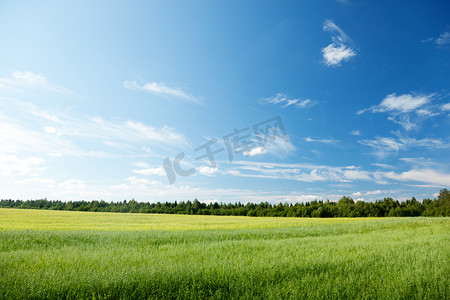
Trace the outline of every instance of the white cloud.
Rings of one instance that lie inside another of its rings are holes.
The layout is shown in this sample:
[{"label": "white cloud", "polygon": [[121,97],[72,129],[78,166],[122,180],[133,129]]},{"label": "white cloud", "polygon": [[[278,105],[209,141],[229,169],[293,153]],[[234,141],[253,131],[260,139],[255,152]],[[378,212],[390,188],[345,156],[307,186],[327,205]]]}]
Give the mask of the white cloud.
[{"label": "white cloud", "polygon": [[41,178],[35,177],[30,177],[32,178],[21,179],[23,180],[18,180],[14,181],[14,184],[19,185],[23,185],[27,186],[34,185],[45,186],[50,188],[54,186],[55,182],[54,180]]},{"label": "white cloud", "polygon": [[115,190],[130,191],[142,190],[146,190],[152,186],[158,186],[163,184],[159,181],[153,180],[149,180],[145,178],[140,178],[133,176],[129,176],[131,177],[126,178],[126,182],[122,184],[117,185],[113,185],[108,188],[110,188]]},{"label": "white cloud", "polygon": [[[450,185],[450,174],[440,172],[430,168],[425,168],[418,170],[414,169],[400,173],[396,173],[393,171],[386,172],[374,171],[366,171],[356,166],[336,167],[323,165],[305,164],[288,164],[255,162],[241,161],[235,163],[233,168],[223,173],[234,176],[265,179],[273,179],[280,180],[280,179],[304,182],[354,182],[358,181],[375,182],[379,184],[386,184],[391,180],[406,182],[411,181],[418,181],[430,184],[439,185]],[[364,195],[377,195],[386,192],[381,190],[367,191]],[[358,196],[361,195],[357,193],[352,196]]]},{"label": "white cloud", "polygon": [[32,84],[46,84],[47,82],[46,78],[45,76],[41,74],[37,74],[30,72],[26,72],[14,71],[12,74],[14,79]]},{"label": "white cloud", "polygon": [[356,55],[356,54],[352,49],[345,46],[346,45],[341,45],[334,43],[333,43],[322,49],[322,52],[325,63],[329,66],[334,66],[339,65],[341,61],[347,61],[352,57]]},{"label": "white cloud", "polygon": [[[15,124],[16,120],[10,120],[6,117],[4,118],[0,118],[0,135],[2,138],[2,143],[0,143],[0,153],[28,153],[30,152],[43,154],[44,153],[68,153],[77,150],[71,144],[64,140],[58,140],[55,136],[46,134],[39,130],[38,131]],[[1,112],[0,117],[2,117]]]},{"label": "white cloud", "polygon": [[441,172],[431,169],[420,169],[416,170],[415,169],[400,173],[390,172],[386,173],[385,176],[392,179],[402,181],[416,181],[428,183],[438,185],[446,186],[450,186],[450,174]]},{"label": "white cloud", "polygon": [[348,170],[344,169],[343,172],[343,177],[347,180],[353,181],[354,180],[364,180],[368,181],[372,180],[370,173],[366,171],[356,170]]},{"label": "white cloud", "polygon": [[151,168],[151,165],[146,162],[145,162],[139,161],[141,162],[136,162],[132,164],[135,167],[143,169],[147,168]]},{"label": "white cloud", "polygon": [[[245,150],[243,154],[250,157],[258,155],[266,154],[270,154],[282,158],[290,155],[296,151],[296,147],[291,143],[287,135],[277,135],[270,140],[266,140],[263,146],[259,146],[259,145],[252,149],[246,151]],[[258,144],[258,141],[254,140],[255,144]]]},{"label": "white cloud", "polygon": [[266,154],[267,153],[269,153],[279,157],[285,157],[289,155],[290,155],[296,151],[296,147],[291,143],[287,136],[275,136],[274,140],[266,142],[264,146]]},{"label": "white cloud", "polygon": [[350,41],[350,39],[345,32],[332,21],[331,20],[327,20],[324,22],[323,29],[323,30],[329,32],[334,35],[332,37],[333,41],[338,42],[343,42]]},{"label": "white cloud", "polygon": [[56,134],[56,132],[57,132],[55,127],[49,126],[44,126],[43,128],[46,133],[52,134]]},{"label": "white cloud", "polygon": [[44,75],[31,72],[27,71],[24,72],[20,71],[13,71],[11,76],[0,78],[0,91],[6,92],[21,93],[32,90],[45,90],[58,93],[71,94],[73,93],[66,89],[54,84],[50,83]]},{"label": "white cloud", "polygon": [[0,78],[0,90],[13,90],[19,88],[28,86],[45,85],[48,83],[44,75],[36,74],[31,72],[27,72],[13,71],[10,77],[6,77]]},{"label": "white cloud", "polygon": [[441,114],[439,113],[434,113],[427,109],[420,109],[416,110],[416,112],[419,116],[420,115],[430,117],[431,117]]},{"label": "white cloud", "polygon": [[69,179],[59,184],[58,187],[64,190],[69,190],[84,189],[86,186],[86,182],[82,180],[74,179]]},{"label": "white cloud", "polygon": [[218,171],[218,168],[216,167],[201,166],[201,167],[196,168],[199,173],[203,175],[210,176],[211,176]]},{"label": "white cloud", "polygon": [[450,44],[450,32],[445,32],[441,34],[439,38],[435,39],[435,43],[440,46],[442,46]]},{"label": "white cloud", "polygon": [[337,26],[333,21],[326,20],[323,27],[323,30],[332,33],[332,43],[326,47],[322,49],[322,53],[324,61],[327,66],[337,66],[343,61],[348,61],[351,57],[356,56],[356,52],[351,48],[346,45],[346,43],[351,41],[349,37],[345,33],[342,29]]},{"label": "white cloud", "polygon": [[432,160],[422,157],[405,157],[398,160],[400,160],[410,164],[411,165],[416,168],[420,168],[424,169],[435,168],[440,166],[440,164],[432,161]]},{"label": "white cloud", "polygon": [[354,130],[350,132],[350,134],[356,136],[360,136],[362,134],[361,130]]},{"label": "white cloud", "polygon": [[398,139],[406,148],[413,147],[423,147],[432,149],[441,148],[448,148],[449,144],[448,143],[444,143],[442,140],[438,139],[428,138],[418,139],[406,137],[406,138],[401,137]]},{"label": "white cloud", "polygon": [[46,153],[47,156],[52,157],[63,157],[63,154],[61,153]]},{"label": "white cloud", "polygon": [[157,167],[155,168],[137,169],[133,170],[133,172],[138,174],[145,175],[153,175],[162,176],[166,176],[166,173],[163,167]]},{"label": "white cloud", "polygon": [[180,89],[167,86],[165,83],[150,82],[140,86],[134,81],[123,81],[125,88],[133,90],[139,90],[149,92],[160,95],[173,97],[184,100],[184,101],[199,104],[201,104],[201,99],[186,92]]},{"label": "white cloud", "polygon": [[42,158],[34,156],[24,158],[20,158],[15,155],[0,154],[0,176],[10,176],[8,177],[14,176],[35,175],[39,172],[45,169],[45,162]]},{"label": "white cloud", "polygon": [[284,179],[305,182],[330,181],[335,182],[351,182],[357,180],[373,180],[370,172],[364,171],[355,166],[341,167],[335,167],[310,164],[284,164],[255,162],[245,162],[241,161],[233,164],[233,168],[226,173],[234,176],[258,178],[277,179]]},{"label": "white cloud", "polygon": [[393,166],[387,164],[379,163],[371,163],[371,165],[372,165],[383,168],[388,169],[393,169]]},{"label": "white cloud", "polygon": [[[40,109],[29,103],[6,100],[0,101],[0,108],[5,107],[5,111],[12,111],[24,117],[20,118],[13,118],[0,112],[0,135],[2,139],[0,146],[0,152],[7,153],[29,152],[38,153],[52,153],[60,155],[81,156],[106,155],[104,145],[125,151],[144,152],[143,148],[160,149],[167,146],[185,147],[189,144],[184,135],[167,126],[157,127],[133,121],[108,121],[98,117],[78,117],[58,112],[53,112],[50,119],[48,113],[42,114]],[[106,151],[114,152],[106,148]]]},{"label": "white cloud", "polygon": [[308,137],[304,139],[306,140],[304,141],[311,142],[315,142],[329,144],[339,142],[338,140],[328,139],[314,139],[310,137]]},{"label": "white cloud", "polygon": [[298,108],[309,108],[317,104],[317,101],[313,100],[307,99],[302,100],[297,98],[292,98],[292,99],[286,95],[282,93],[278,93],[278,94],[272,97],[267,98],[263,100],[263,103],[281,104],[281,108],[283,109],[289,106],[293,105]]},{"label": "white cloud", "polygon": [[361,110],[356,113],[361,114],[367,111],[370,111],[374,113],[378,112],[382,112],[405,113],[410,112],[419,108],[430,102],[434,94],[424,95],[405,94],[397,96],[395,93],[393,93],[386,96],[379,105],[366,109]]},{"label": "white cloud", "polygon": [[414,95],[406,94],[398,96],[394,93],[389,95],[381,102],[380,107],[380,111],[391,111],[408,112],[416,109],[431,101],[430,100],[433,95]]},{"label": "white cloud", "polygon": [[450,111],[450,103],[448,103],[441,106],[442,111],[443,110],[446,111]]},{"label": "white cloud", "polygon": [[156,128],[139,122],[131,121],[127,121],[119,124],[110,122],[97,118],[93,119],[94,123],[99,124],[107,136],[111,133],[117,133],[113,136],[120,136],[124,140],[131,140],[135,138],[139,140],[151,142],[155,142],[172,145],[183,146],[188,145],[185,137],[168,126],[164,126],[160,128]]},{"label": "white cloud", "polygon": [[265,152],[265,148],[263,147],[257,147],[252,149],[248,151],[246,151],[245,150],[244,155],[247,156],[251,157],[257,155],[266,153]]},{"label": "white cloud", "polygon": [[372,191],[368,191],[364,194],[367,195],[378,195],[383,193],[383,191],[379,190],[376,190]]},{"label": "white cloud", "polygon": [[401,115],[403,116],[395,117],[388,117],[388,120],[400,125],[407,131],[412,129],[417,128],[417,124],[411,121],[409,116],[407,115]]},{"label": "white cloud", "polygon": [[379,113],[387,113],[390,115],[387,119],[402,126],[407,130],[417,128],[417,122],[422,119],[431,117],[441,114],[433,111],[435,108],[431,103],[435,95],[436,94],[403,94],[398,96],[394,93],[388,95],[382,100],[380,104],[364,109],[357,111],[357,116],[366,112]]},{"label": "white cloud", "polygon": [[160,182],[155,180],[149,180],[145,178],[140,178],[133,176],[127,178],[127,181],[132,185],[138,186],[139,185],[151,185],[160,184]]},{"label": "white cloud", "polygon": [[317,101],[308,99],[304,99],[306,100],[302,100],[294,105],[296,105],[296,107],[304,108],[309,107],[316,105]]},{"label": "white cloud", "polygon": [[439,139],[428,138],[418,139],[407,137],[400,137],[395,138],[391,137],[377,137],[372,140],[363,140],[359,141],[360,144],[368,146],[373,148],[374,150],[373,154],[381,158],[385,157],[385,156],[391,152],[398,152],[401,150],[408,150],[412,148],[418,147],[422,147],[432,149],[440,148],[442,149],[450,147],[449,143],[445,143]]}]

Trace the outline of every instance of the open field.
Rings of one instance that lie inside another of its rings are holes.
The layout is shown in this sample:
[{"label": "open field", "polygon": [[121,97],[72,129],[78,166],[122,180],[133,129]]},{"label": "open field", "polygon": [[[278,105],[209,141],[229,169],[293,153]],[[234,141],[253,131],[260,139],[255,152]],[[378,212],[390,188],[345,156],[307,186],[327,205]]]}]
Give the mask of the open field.
[{"label": "open field", "polygon": [[171,215],[92,213],[57,211],[0,209],[0,299],[77,298],[117,299],[122,298],[259,298],[263,299],[288,298],[319,298],[448,299],[450,280],[450,218],[314,219],[228,217]]}]

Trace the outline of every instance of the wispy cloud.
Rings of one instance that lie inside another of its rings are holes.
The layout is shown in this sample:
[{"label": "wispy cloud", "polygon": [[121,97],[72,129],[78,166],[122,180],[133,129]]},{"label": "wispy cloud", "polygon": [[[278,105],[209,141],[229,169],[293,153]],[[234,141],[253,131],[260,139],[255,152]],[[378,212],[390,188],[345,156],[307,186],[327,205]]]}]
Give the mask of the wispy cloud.
[{"label": "wispy cloud", "polygon": [[350,134],[356,136],[360,136],[362,134],[361,130],[354,130],[350,132]]},{"label": "wispy cloud", "polygon": [[68,180],[67,180],[58,184],[58,188],[59,187],[66,190],[82,189],[86,188],[86,183],[84,180],[76,179],[70,179]]},{"label": "wispy cloud", "polygon": [[395,93],[393,93],[386,96],[379,105],[373,106],[369,108],[357,111],[358,115],[369,111],[374,113],[381,112],[403,113],[407,113],[415,110],[421,107],[430,102],[434,94],[424,95],[406,94],[397,96]]},{"label": "wispy cloud", "polygon": [[378,167],[384,168],[387,169],[393,169],[393,166],[387,164],[379,163],[371,163],[371,165]]},{"label": "wispy cloud", "polygon": [[399,137],[377,137],[374,139],[367,139],[359,141],[360,144],[365,145],[370,147],[374,150],[372,154],[380,158],[383,158],[392,153],[397,152],[401,150],[405,151],[417,147],[421,147],[430,149],[434,149],[438,148],[442,149],[450,147],[450,144],[445,142],[440,139],[427,138],[419,139],[407,137],[397,136]]},{"label": "wispy cloud", "polygon": [[371,140],[361,140],[360,142],[361,144],[369,146],[378,150],[397,151],[399,151],[402,146],[403,148],[403,144],[391,137],[376,137],[375,139]]},{"label": "wispy cloud", "polygon": [[23,179],[14,181],[13,184],[16,185],[22,185],[27,186],[37,184],[35,185],[43,186],[49,188],[54,188],[55,186],[55,182],[54,180],[37,177],[30,177]]},{"label": "wispy cloud", "polygon": [[[267,140],[264,144],[264,146],[258,146],[254,148],[244,152],[244,155],[250,157],[265,154],[270,154],[282,158],[290,155],[296,151],[296,147],[292,144],[287,135],[279,135],[281,136],[276,136],[271,140]],[[255,145],[258,142],[255,140]]]},{"label": "wispy cloud", "polygon": [[389,172],[384,175],[388,178],[400,181],[416,181],[428,183],[436,185],[446,186],[450,186],[450,174],[438,171],[431,169],[415,169],[401,173]]},{"label": "wispy cloud", "polygon": [[418,109],[417,111],[416,109],[416,114],[421,115],[427,117],[431,117],[436,116],[440,114],[439,112],[431,112],[430,110],[426,109]]},{"label": "wispy cloud", "polygon": [[450,32],[443,32],[439,37],[434,40],[435,44],[439,45],[440,46],[449,45],[450,43]]},{"label": "wispy cloud", "polygon": [[450,111],[450,103],[449,103],[442,105],[441,108],[443,111]]},{"label": "wispy cloud", "polygon": [[218,171],[218,167],[211,167],[205,166],[201,166],[195,169],[201,174],[207,176],[213,176]]},{"label": "wispy cloud", "polygon": [[0,154],[0,176],[19,176],[30,175],[32,176],[37,174],[41,171],[45,169],[45,161],[41,157],[31,156],[22,158],[15,155]]},{"label": "wispy cloud", "polygon": [[244,152],[244,155],[250,157],[258,155],[267,153],[264,147],[257,147],[250,150]]},{"label": "wispy cloud", "polygon": [[339,142],[339,140],[329,139],[314,139],[310,137],[305,138],[305,141],[308,142],[312,142],[321,143],[330,144]]},{"label": "wispy cloud", "polygon": [[389,119],[388,120],[400,125],[407,131],[412,129],[417,128],[417,124],[415,122],[411,121],[411,117],[408,115],[400,115],[396,117],[391,116],[387,118]]},{"label": "wispy cloud", "polygon": [[[79,135],[86,136],[90,136],[103,139],[104,141],[131,142],[136,142],[147,143],[150,145],[155,143],[182,147],[187,145],[188,143],[184,136],[168,126],[164,126],[159,128],[138,122],[134,121],[130,121],[116,122],[108,121],[98,117],[93,117],[86,120],[80,120],[79,125]],[[84,126],[92,127],[91,131],[84,131]]]},{"label": "wispy cloud", "polygon": [[163,167],[157,167],[153,168],[137,169],[132,170],[134,171],[132,172],[143,175],[147,175],[166,176],[166,173]]},{"label": "wispy cloud", "polygon": [[235,163],[237,164],[227,173],[234,176],[273,179],[284,179],[305,182],[319,182],[323,181],[340,182],[351,182],[355,180],[371,180],[370,173],[362,170],[358,167],[353,166],[341,167],[336,167],[311,164],[284,164],[276,163],[254,162],[248,162],[243,161]]},{"label": "wispy cloud", "polygon": [[[143,151],[143,147],[160,148],[165,146],[182,148],[187,146],[188,142],[185,136],[168,126],[156,127],[139,122],[127,120],[121,121],[112,121],[97,117],[77,117],[72,114],[56,111],[49,113],[30,103],[3,99],[0,103],[0,108],[6,104],[8,112],[12,110],[24,117],[20,119],[10,117],[0,112],[0,133],[2,140],[0,147],[0,152],[5,153],[34,153],[49,154],[54,157],[66,155],[72,156],[89,156],[99,154],[100,151],[109,151],[105,146],[128,151]],[[118,151],[111,151],[112,154]]]},{"label": "wispy cloud", "polygon": [[123,83],[124,87],[128,89],[149,92],[158,95],[171,97],[183,100],[187,102],[192,103],[201,104],[202,102],[200,97],[194,96],[186,92],[181,89],[168,86],[164,83],[159,82],[153,82],[147,83],[141,86],[136,83],[136,81],[124,81]]},{"label": "wispy cloud", "polygon": [[383,193],[383,191],[379,190],[375,190],[371,191],[367,191],[366,190],[365,195],[378,195]]},{"label": "wispy cloud", "polygon": [[143,191],[147,190],[153,186],[158,185],[156,186],[162,185],[162,183],[156,180],[150,180],[145,178],[141,178],[133,176],[129,176],[131,177],[126,178],[126,182],[121,184],[115,185],[110,186],[110,188],[114,190],[125,191],[134,191],[139,190]]},{"label": "wispy cloud", "polygon": [[343,30],[339,27],[331,20],[326,20],[323,26],[323,30],[332,33],[332,43],[326,47],[322,49],[322,53],[324,61],[327,66],[338,66],[343,61],[348,61],[352,57],[356,55],[355,51],[346,44],[349,42],[351,42],[351,40]]},{"label": "wispy cloud", "polygon": [[[351,182],[360,181],[375,182],[379,184],[386,184],[393,181],[399,181],[403,182],[416,181],[441,186],[446,185],[450,185],[450,174],[438,170],[438,165],[433,169],[430,165],[425,168],[408,170],[403,172],[397,173],[393,171],[369,171],[355,166],[337,167],[333,166],[309,164],[287,164],[258,162],[238,161],[233,168],[223,173],[234,176],[267,179],[274,179],[278,180],[283,179],[304,182]],[[381,194],[380,190],[368,192],[365,195],[372,195]],[[386,169],[393,169],[388,165],[380,165]]]},{"label": "wispy cloud", "polygon": [[435,112],[435,107],[431,104],[435,94],[409,94],[397,95],[394,93],[388,95],[382,100],[380,104],[372,106],[368,108],[357,111],[357,116],[367,112],[378,113],[389,113],[388,121],[389,120],[400,125],[408,131],[417,127],[417,119],[429,118],[440,114],[439,112]]},{"label": "wispy cloud", "polygon": [[309,108],[317,104],[317,101],[309,99],[290,98],[286,95],[282,93],[278,93],[278,94],[272,97],[267,98],[263,100],[263,103],[265,103],[280,104],[282,109],[292,105],[295,107],[300,108]]},{"label": "wispy cloud", "polygon": [[418,168],[427,169],[440,167],[442,164],[437,163],[429,159],[422,157],[404,157],[399,159],[400,160],[405,162],[416,168]]},{"label": "wispy cloud", "polygon": [[[49,169],[59,174],[60,165],[71,162],[69,156],[81,158],[86,161],[91,158],[121,158],[117,162],[142,157],[156,159],[163,156],[160,152],[186,147],[189,143],[185,136],[169,126],[163,125],[155,126],[132,120],[94,116],[86,116],[69,109],[44,109],[30,102],[16,100],[32,93],[41,97],[47,93],[72,93],[49,82],[44,75],[27,72],[14,72],[11,77],[0,78],[0,134],[1,138],[0,149],[0,187],[4,192],[4,197],[22,198],[47,197],[57,199],[93,199],[115,197],[109,190],[109,184],[94,184],[86,180],[77,179],[55,180],[41,176],[47,174]],[[159,181],[132,176],[127,179],[127,185],[117,185],[114,193],[122,198],[133,194],[136,189],[147,192],[149,186],[159,186]],[[149,165],[136,165],[133,173],[143,175],[166,175],[162,167],[152,169]]]},{"label": "wispy cloud", "polygon": [[39,74],[27,71],[13,71],[10,76],[0,78],[0,91],[4,92],[23,93],[28,92],[31,90],[47,90],[47,91],[65,94],[72,94],[73,92],[48,81],[46,77],[42,74]]}]

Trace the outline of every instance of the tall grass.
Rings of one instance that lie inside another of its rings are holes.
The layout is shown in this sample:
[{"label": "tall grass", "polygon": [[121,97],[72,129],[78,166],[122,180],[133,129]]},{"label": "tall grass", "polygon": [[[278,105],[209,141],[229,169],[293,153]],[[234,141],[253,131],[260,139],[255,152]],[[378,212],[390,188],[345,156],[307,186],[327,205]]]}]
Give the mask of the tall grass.
[{"label": "tall grass", "polygon": [[[47,225],[36,225],[37,231],[23,224],[37,221],[16,219],[6,226],[4,210],[0,210],[0,299],[29,299],[58,298],[111,299],[214,298],[221,299],[246,298],[275,299],[286,298],[301,299],[305,298],[410,299],[449,299],[449,218],[359,219],[332,219],[284,219],[288,223],[277,223],[279,219],[263,219],[269,224],[251,223],[256,219],[231,217],[222,219],[186,215],[180,224],[176,216],[160,216],[169,230],[146,229],[159,226],[151,214],[137,227],[133,224],[140,215],[127,215],[130,219],[117,228],[113,221],[115,215],[80,213],[79,223],[86,215],[85,221],[97,216],[111,218],[111,226],[84,227],[78,230],[67,225],[75,220],[46,215],[47,211],[32,211],[34,219],[38,218]],[[56,219],[65,230],[54,230]],[[14,222],[21,223],[24,229],[16,228]],[[197,229],[199,220],[204,223]]]}]

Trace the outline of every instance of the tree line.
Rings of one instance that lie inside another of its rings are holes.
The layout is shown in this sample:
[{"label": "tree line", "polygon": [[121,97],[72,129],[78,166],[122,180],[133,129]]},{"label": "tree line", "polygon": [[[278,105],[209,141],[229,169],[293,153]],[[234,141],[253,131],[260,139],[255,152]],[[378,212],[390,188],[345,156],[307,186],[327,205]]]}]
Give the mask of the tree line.
[{"label": "tree line", "polygon": [[191,201],[154,203],[138,202],[134,200],[119,202],[110,202],[94,200],[90,201],[73,201],[65,202],[58,200],[54,201],[45,199],[35,200],[0,200],[0,208],[39,209],[77,211],[102,212],[131,213],[183,214],[198,215],[216,215],[239,216],[270,217],[385,217],[450,216],[450,191],[442,189],[436,199],[425,199],[421,202],[413,198],[401,202],[388,197],[374,202],[355,201],[350,197],[343,196],[338,202],[315,200],[310,202],[290,204],[286,203],[273,204],[266,202],[241,204],[243,203],[203,203],[197,200]]}]

